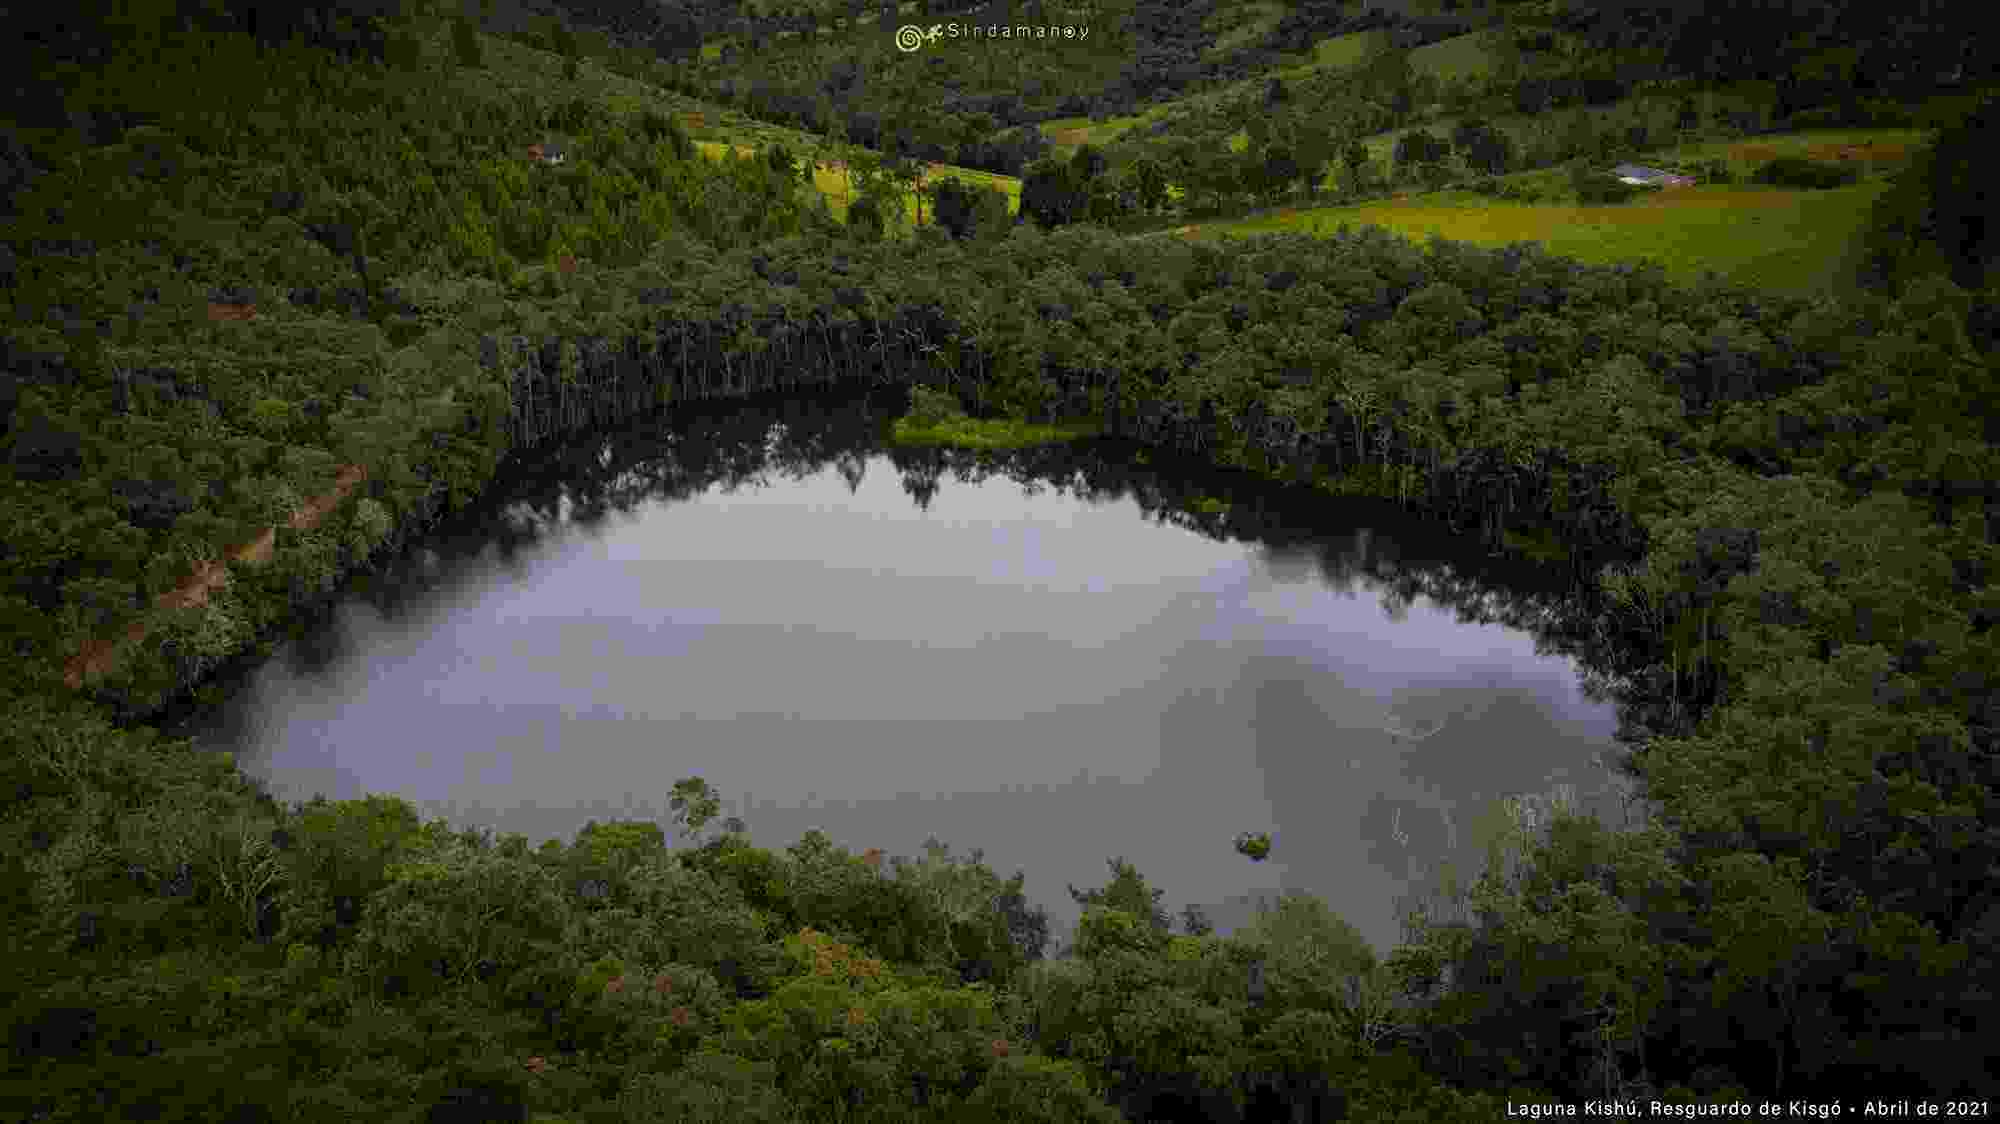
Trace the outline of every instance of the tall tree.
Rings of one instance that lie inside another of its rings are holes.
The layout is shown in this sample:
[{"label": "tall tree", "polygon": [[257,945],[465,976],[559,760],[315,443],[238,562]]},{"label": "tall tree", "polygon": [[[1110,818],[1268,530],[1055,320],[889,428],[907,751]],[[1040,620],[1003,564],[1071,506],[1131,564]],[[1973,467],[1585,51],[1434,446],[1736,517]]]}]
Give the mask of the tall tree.
[{"label": "tall tree", "polygon": [[1159,161],[1150,156],[1139,156],[1127,169],[1128,181],[1137,198],[1140,207],[1147,212],[1157,211],[1166,204],[1168,197],[1166,174]]},{"label": "tall tree", "polygon": [[1081,217],[1087,203],[1087,195],[1070,164],[1043,158],[1024,170],[1020,199],[1021,214],[1048,228],[1069,224]]},{"label": "tall tree", "polygon": [[1261,161],[1264,192],[1272,198],[1280,197],[1291,191],[1302,176],[1302,171],[1288,144],[1274,141],[1264,152]]},{"label": "tall tree", "polygon": [[1919,167],[1928,181],[1928,200],[1937,243],[1949,264],[1952,280],[1962,288],[1975,291],[1984,287],[1991,263],[2000,253],[2000,197],[1995,197],[1994,184],[2000,165],[1996,141],[2000,133],[2000,97],[1990,96],[1962,120],[1943,131]]},{"label": "tall tree", "polygon": [[1074,903],[1085,906],[1121,910],[1134,916],[1157,932],[1164,933],[1171,930],[1171,919],[1161,902],[1164,891],[1151,887],[1142,874],[1126,859],[1121,857],[1107,860],[1113,876],[1105,886],[1088,890],[1079,890],[1073,885],[1068,888]]},{"label": "tall tree", "polygon": [[1070,166],[1079,181],[1086,184],[1096,180],[1104,171],[1107,165],[1107,159],[1102,151],[1093,144],[1087,143],[1078,147],[1071,159]]}]

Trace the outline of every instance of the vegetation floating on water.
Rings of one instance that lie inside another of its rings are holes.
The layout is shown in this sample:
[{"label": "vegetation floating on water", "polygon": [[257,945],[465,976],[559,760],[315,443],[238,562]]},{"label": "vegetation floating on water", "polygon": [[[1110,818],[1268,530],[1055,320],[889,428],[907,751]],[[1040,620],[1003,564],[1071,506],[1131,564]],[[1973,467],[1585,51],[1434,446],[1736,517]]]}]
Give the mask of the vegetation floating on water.
[{"label": "vegetation floating on water", "polygon": [[1245,832],[1238,835],[1235,840],[1235,849],[1253,861],[1262,862],[1269,856],[1272,846],[1271,838],[1267,832]]}]

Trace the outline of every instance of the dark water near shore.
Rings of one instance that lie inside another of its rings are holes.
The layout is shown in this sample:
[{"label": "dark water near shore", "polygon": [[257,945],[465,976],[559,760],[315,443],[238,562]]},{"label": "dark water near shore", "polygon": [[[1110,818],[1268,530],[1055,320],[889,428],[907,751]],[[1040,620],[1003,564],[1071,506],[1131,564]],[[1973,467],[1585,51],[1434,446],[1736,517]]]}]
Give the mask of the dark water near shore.
[{"label": "dark water near shore", "polygon": [[[883,450],[888,403],[850,399],[699,410],[515,459],[486,499],[304,621],[275,657],[223,684],[222,701],[173,724],[205,747],[229,751],[282,800],[392,792],[456,823],[566,840],[590,818],[670,818],[666,803],[676,778],[705,776],[763,846],[783,847],[816,826],[847,847],[916,855],[929,835],[984,856],[1002,876],[1024,869],[1027,891],[1066,931],[1076,912],[1064,887],[1103,885],[1109,856],[1127,856],[1165,895],[1170,910],[1200,902],[1223,931],[1247,918],[1249,897],[1287,887],[1317,892],[1384,951],[1397,941],[1397,899],[1448,859],[1470,870],[1502,796],[1572,785],[1582,805],[1616,816],[1599,754],[1612,746],[1613,707],[1588,696],[1570,659],[1538,652],[1534,636],[1442,606],[1382,574],[1421,573],[1515,606],[1560,597],[1567,576],[1489,557],[1479,543],[1381,504],[1313,496],[1099,444],[998,457]],[[1230,847],[1239,830],[1272,832],[1271,860],[1253,865]],[[1207,515],[1162,517],[1163,503],[1180,495],[1208,496]],[[1248,518],[1260,542],[1202,534]]]}]

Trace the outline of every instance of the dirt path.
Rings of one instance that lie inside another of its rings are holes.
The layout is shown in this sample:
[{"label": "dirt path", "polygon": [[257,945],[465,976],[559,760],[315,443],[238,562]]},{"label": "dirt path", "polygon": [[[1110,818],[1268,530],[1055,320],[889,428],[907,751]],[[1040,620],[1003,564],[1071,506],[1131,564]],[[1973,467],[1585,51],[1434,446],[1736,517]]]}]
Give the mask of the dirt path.
[{"label": "dirt path", "polygon": [[[270,527],[254,538],[225,550],[224,558],[198,563],[177,587],[159,595],[155,601],[156,609],[171,610],[205,605],[211,593],[228,584],[227,561],[258,565],[268,562],[274,554],[276,527]],[[119,653],[127,644],[142,641],[148,632],[143,622],[133,622],[122,635],[89,641],[66,663],[64,681],[71,689],[80,689],[89,678],[105,675],[116,666]],[[312,530],[367,478],[367,468],[353,464],[340,467],[331,490],[306,500],[287,520],[293,530]]]}]

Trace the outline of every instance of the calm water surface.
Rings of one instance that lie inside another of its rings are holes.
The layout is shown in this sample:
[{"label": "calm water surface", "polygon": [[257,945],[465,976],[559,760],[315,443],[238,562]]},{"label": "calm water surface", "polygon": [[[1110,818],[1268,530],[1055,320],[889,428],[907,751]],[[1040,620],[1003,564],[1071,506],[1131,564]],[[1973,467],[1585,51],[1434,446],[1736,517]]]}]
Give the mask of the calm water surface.
[{"label": "calm water surface", "polygon": [[[1200,902],[1224,932],[1245,918],[1251,897],[1287,887],[1318,892],[1384,951],[1396,943],[1398,897],[1449,857],[1467,869],[1500,796],[1572,784],[1587,802],[1609,779],[1596,762],[1616,727],[1611,705],[1587,698],[1570,660],[1537,652],[1533,636],[1390,590],[1364,573],[1402,555],[1431,568],[1481,564],[1477,547],[1379,506],[1320,499],[1293,503],[1282,542],[1227,541],[1159,516],[1162,490],[1267,502],[1241,481],[1219,485],[1132,464],[1130,450],[1029,454],[1038,464],[958,473],[967,456],[881,452],[882,406],[855,402],[821,408],[758,406],[687,416],[522,460],[483,504],[342,597],[184,729],[206,747],[229,750],[282,800],[392,792],[459,824],[566,840],[590,818],[671,819],[665,803],[676,778],[705,776],[763,846],[786,846],[815,826],[843,845],[915,856],[930,835],[984,856],[1003,877],[1018,869],[1064,933],[1077,914],[1064,887],[1103,885],[1109,856],[1126,856],[1179,907]],[[1253,865],[1230,847],[1240,830],[1271,831],[1271,860]]]}]

